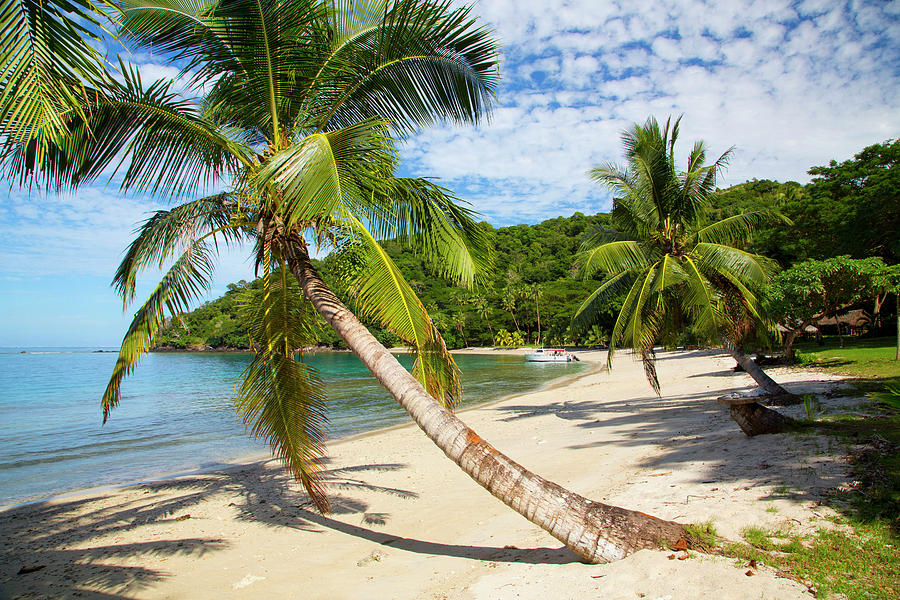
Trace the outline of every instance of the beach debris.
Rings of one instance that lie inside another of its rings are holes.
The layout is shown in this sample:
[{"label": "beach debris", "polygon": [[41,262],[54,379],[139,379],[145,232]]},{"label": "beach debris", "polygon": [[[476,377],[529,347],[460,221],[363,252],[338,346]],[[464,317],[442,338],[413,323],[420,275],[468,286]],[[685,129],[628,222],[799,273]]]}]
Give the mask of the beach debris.
[{"label": "beach debris", "polygon": [[232,589],[236,590],[244,588],[252,584],[266,579],[266,577],[260,576],[256,576],[248,573],[245,577],[238,582],[232,585]]},{"label": "beach debris", "polygon": [[48,565],[34,565],[36,566],[24,567],[26,566],[21,567],[17,574],[18,575],[28,574],[39,571],[45,568]]},{"label": "beach debris", "polygon": [[384,559],[387,555],[385,553],[375,550],[364,558],[358,561],[356,566],[361,567],[372,562],[379,562]]},{"label": "beach debris", "polygon": [[755,573],[752,569],[748,569],[745,573],[746,576],[751,576],[755,575]]},{"label": "beach debris", "polygon": [[185,514],[175,518],[175,521],[183,521],[187,520],[191,518],[191,515],[189,514]]}]

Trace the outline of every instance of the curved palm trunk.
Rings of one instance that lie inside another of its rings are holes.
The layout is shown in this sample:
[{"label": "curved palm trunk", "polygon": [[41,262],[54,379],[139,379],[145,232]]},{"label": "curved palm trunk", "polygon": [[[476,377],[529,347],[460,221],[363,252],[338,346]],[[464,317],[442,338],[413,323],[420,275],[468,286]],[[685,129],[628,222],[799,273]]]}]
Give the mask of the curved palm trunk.
[{"label": "curved palm trunk", "polygon": [[[737,422],[744,433],[750,436],[768,433],[775,433],[783,431],[791,424],[792,420],[785,416],[758,403],[731,406],[730,416]],[[723,337],[722,344],[737,362],[776,403],[780,405],[794,404],[800,402],[799,397],[789,392],[765,373],[753,359],[731,340]]]},{"label": "curved palm trunk", "polygon": [[598,503],[571,492],[531,472],[498,451],[469,428],[454,414],[429,395],[418,381],[370,333],[326,285],[310,262],[305,246],[299,241],[283,251],[289,266],[311,303],[434,443],[452,460],[489,492],[532,522],[540,526],[585,560],[592,563],[601,563],[619,559],[637,550],[671,544],[687,538],[684,528],[678,523],[663,520],[638,512]]}]

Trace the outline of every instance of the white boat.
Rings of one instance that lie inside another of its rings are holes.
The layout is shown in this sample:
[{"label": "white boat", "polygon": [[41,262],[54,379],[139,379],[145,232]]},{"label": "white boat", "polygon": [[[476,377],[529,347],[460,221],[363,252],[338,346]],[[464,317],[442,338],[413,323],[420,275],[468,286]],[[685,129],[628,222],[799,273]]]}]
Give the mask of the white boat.
[{"label": "white boat", "polygon": [[568,362],[579,359],[575,356],[568,353],[565,349],[557,348],[540,348],[531,353],[525,354],[526,361],[533,362]]}]

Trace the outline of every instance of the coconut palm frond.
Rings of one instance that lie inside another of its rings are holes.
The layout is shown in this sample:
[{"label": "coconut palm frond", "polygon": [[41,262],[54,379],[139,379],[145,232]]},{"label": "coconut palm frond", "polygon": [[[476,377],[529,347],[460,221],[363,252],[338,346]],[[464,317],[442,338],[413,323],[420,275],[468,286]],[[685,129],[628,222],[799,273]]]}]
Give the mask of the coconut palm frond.
[{"label": "coconut palm frond", "polygon": [[42,162],[37,163],[34,146],[23,147],[5,158],[11,171],[21,179],[41,181],[48,187],[59,189],[73,189],[102,175],[121,176],[121,190],[140,191],[167,198],[188,196],[202,190],[248,159],[248,150],[220,133],[214,125],[203,120],[197,105],[183,98],[171,88],[173,82],[157,81],[145,87],[137,69],[122,64],[122,82],[109,82],[104,89],[87,95],[82,107],[87,116],[83,122],[70,110],[70,133],[47,151]]},{"label": "coconut palm frond", "polygon": [[240,243],[247,238],[246,228],[251,224],[231,195],[223,193],[195,200],[171,209],[157,211],[147,218],[135,232],[137,236],[130,244],[113,278],[112,284],[126,307],[133,298],[137,276],[146,268],[152,266],[162,267],[164,263],[181,250],[200,239],[210,237],[214,245],[220,240],[227,245]]},{"label": "coconut palm frond", "polygon": [[383,172],[392,170],[396,160],[392,142],[386,135],[384,123],[378,120],[370,120],[341,129],[309,135],[285,150],[275,153],[255,175],[254,184],[261,190],[276,183],[280,194],[267,209],[280,214],[286,225],[305,224],[338,212],[339,208],[361,199],[366,194],[360,186],[379,177]]},{"label": "coconut palm frond", "polygon": [[627,285],[629,281],[629,272],[623,272],[606,279],[582,303],[576,311],[572,319],[572,326],[577,330],[581,331],[585,330],[597,321],[600,309],[607,304],[609,297]]},{"label": "coconut palm frond", "polygon": [[324,513],[330,511],[330,505],[322,478],[320,460],[324,453],[324,444],[327,427],[324,381],[313,367],[277,353],[259,352],[241,376],[235,402],[238,413],[254,437],[266,440],[291,474],[303,484],[319,511]]},{"label": "coconut palm frond", "polygon": [[694,233],[693,237],[695,241],[730,245],[744,243],[749,241],[753,233],[760,225],[777,222],[792,224],[791,221],[776,211],[753,211],[732,216],[703,227]]},{"label": "coconut palm frond", "polygon": [[688,277],[685,281],[685,290],[682,304],[692,317],[697,330],[703,333],[709,340],[718,340],[723,323],[723,317],[719,294],[691,257],[684,257],[683,268]]},{"label": "coconut palm frond", "polygon": [[701,270],[710,269],[722,274],[730,274],[742,280],[747,286],[760,287],[766,284],[777,269],[777,263],[769,259],[727,245],[707,243],[698,243],[693,250],[698,265]]},{"label": "coconut palm frond", "polygon": [[214,249],[203,240],[191,245],[174,263],[143,305],[138,309],[124,337],[113,373],[101,400],[104,424],[109,417],[111,410],[119,404],[121,391],[121,383],[150,349],[155,335],[165,322],[166,311],[173,316],[188,310],[191,304],[209,289],[214,268]]},{"label": "coconut palm frond", "polygon": [[225,3],[206,0],[120,0],[124,38],[181,58],[184,62],[184,75],[191,75],[195,84],[210,85],[209,102],[222,122],[266,133],[262,137],[272,143],[277,141],[275,131],[281,134],[303,99],[296,91],[297,82],[316,67],[317,49],[330,33],[323,29],[328,4],[317,0],[235,0]]},{"label": "coconut palm frond", "polygon": [[[498,47],[489,28],[478,26],[470,7],[452,8],[449,2],[426,0],[397,0],[387,4],[377,36],[358,35],[341,51],[340,60],[332,60],[327,68],[329,87],[317,86],[311,89],[306,108],[323,107],[312,119],[322,128],[346,127],[352,123],[377,117],[385,119],[394,131],[404,135],[437,120],[478,123],[489,110],[499,84]],[[358,7],[354,1],[338,13],[352,11]]]},{"label": "coconut palm frond", "polygon": [[329,503],[321,476],[320,460],[323,455],[327,428],[324,382],[316,369],[293,358],[296,351],[315,342],[317,338],[317,313],[304,297],[298,283],[285,266],[281,265],[264,275],[262,289],[246,291],[242,299],[241,314],[248,326],[248,333],[256,355],[242,374],[236,389],[235,405],[239,415],[254,437],[266,440],[289,472],[303,484],[318,509],[328,513]]},{"label": "coconut palm frond", "polygon": [[637,270],[645,268],[653,263],[640,242],[632,240],[620,240],[622,241],[609,242],[595,248],[581,252],[579,259],[583,275],[588,278],[600,271],[612,274],[621,272]]},{"label": "coconut palm frond", "polygon": [[447,406],[453,406],[460,400],[461,388],[458,369],[441,336],[420,300],[390,257],[375,238],[355,216],[347,212],[344,216],[345,225],[355,234],[360,243],[353,251],[360,267],[352,276],[352,290],[354,294],[354,304],[362,314],[380,323],[412,346],[416,354],[413,373],[431,395]]},{"label": "coconut palm frond", "polygon": [[1,0],[0,11],[0,134],[8,143],[20,146],[30,145],[39,163],[50,145],[59,144],[73,125],[70,115],[73,108],[82,119],[85,115],[80,109],[85,91],[107,80],[101,55],[90,43],[98,39],[94,31],[101,30],[108,17],[109,6],[101,0],[96,3],[86,0],[49,1],[27,0]]},{"label": "coconut palm frond", "polygon": [[585,236],[580,248],[582,253],[607,243],[615,241],[624,241],[633,239],[622,231],[602,226],[598,226],[589,231]]},{"label": "coconut palm frond", "polygon": [[479,280],[483,280],[491,268],[493,257],[489,234],[475,221],[475,213],[444,188],[426,179],[418,178],[391,178],[384,181],[377,191],[370,196],[370,201],[359,209],[375,238],[394,240],[418,253],[436,275],[470,288]]},{"label": "coconut palm frond", "polygon": [[610,337],[607,365],[611,365],[613,356],[617,348],[620,344],[624,344],[629,348],[625,333],[634,314],[636,300],[641,291],[644,277],[636,277],[631,285],[614,324]]}]

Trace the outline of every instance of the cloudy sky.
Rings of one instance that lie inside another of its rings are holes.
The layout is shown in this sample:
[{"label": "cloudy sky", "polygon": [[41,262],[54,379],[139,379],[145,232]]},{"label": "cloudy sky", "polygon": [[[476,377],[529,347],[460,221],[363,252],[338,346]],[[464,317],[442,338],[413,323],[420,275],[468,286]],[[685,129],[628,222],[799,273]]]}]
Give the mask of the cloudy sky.
[{"label": "cloudy sky", "polygon": [[[685,148],[698,138],[706,141],[713,156],[735,145],[735,155],[720,185],[727,186],[753,178],[806,181],[808,167],[846,159],[864,147],[900,135],[900,0],[857,2],[705,2],[686,0],[626,2],[527,0],[481,0],[473,10],[496,31],[503,44],[501,71],[503,82],[491,121],[477,128],[435,127],[409,140],[404,147],[405,169],[417,175],[435,176],[469,202],[495,226],[532,222],[576,212],[593,213],[609,208],[609,194],[587,181],[586,171],[598,163],[621,160],[619,133],[631,123],[683,114],[681,138]],[[123,198],[113,189],[97,185],[67,196],[49,196],[12,189],[0,206],[0,346],[57,345],[116,345],[128,324],[108,284],[135,224],[160,205],[142,198]],[[226,283],[250,276],[244,256],[233,252],[223,259],[213,296],[220,294]],[[171,76],[176,71],[148,56],[136,55],[145,76]]]}]

